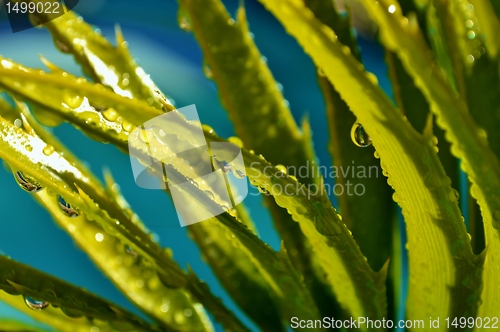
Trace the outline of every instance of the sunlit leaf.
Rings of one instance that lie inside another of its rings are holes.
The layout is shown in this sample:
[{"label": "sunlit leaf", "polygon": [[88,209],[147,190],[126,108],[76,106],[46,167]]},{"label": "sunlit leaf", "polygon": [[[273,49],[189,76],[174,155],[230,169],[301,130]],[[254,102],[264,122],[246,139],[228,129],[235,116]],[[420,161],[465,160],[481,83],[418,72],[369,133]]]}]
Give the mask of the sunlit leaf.
[{"label": "sunlit leaf", "polygon": [[[483,295],[479,315],[485,317],[494,314],[498,307],[497,297],[494,292],[500,280],[500,266],[497,262],[500,254],[500,236],[497,229],[500,221],[500,201],[496,195],[500,190],[500,175],[498,171],[500,167],[498,160],[489,147],[485,136],[470,115],[464,97],[457,95],[445,80],[424,41],[418,25],[414,22],[402,16],[397,4],[392,14],[386,10],[391,4],[384,0],[377,3],[367,0],[366,5],[372,16],[378,23],[381,29],[381,36],[385,46],[396,52],[402,61],[406,69],[414,79],[416,84],[423,93],[431,106],[431,111],[437,115],[437,122],[446,132],[446,137],[452,144],[452,153],[458,158],[462,159],[462,167],[473,184],[471,191],[472,195],[476,198],[481,208],[484,223],[488,249],[483,274],[483,290],[488,293]],[[474,292],[478,294],[477,288]]]}]

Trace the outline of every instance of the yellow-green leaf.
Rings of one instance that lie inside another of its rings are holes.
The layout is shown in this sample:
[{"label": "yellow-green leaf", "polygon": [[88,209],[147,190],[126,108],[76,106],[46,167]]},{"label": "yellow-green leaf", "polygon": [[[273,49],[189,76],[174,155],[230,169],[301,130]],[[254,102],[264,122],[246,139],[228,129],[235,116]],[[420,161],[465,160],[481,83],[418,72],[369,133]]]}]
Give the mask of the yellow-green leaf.
[{"label": "yellow-green leaf", "polygon": [[[268,0],[260,1],[278,18],[290,34],[294,36],[312,58],[318,67],[323,68],[325,74],[349,105],[370,136],[382,162],[382,167],[388,176],[388,181],[396,191],[394,198],[402,208],[407,226],[410,257],[410,285],[408,305],[408,318],[423,319],[430,316],[446,317],[452,315],[474,314],[477,309],[479,297],[477,289],[471,289],[460,282],[465,278],[479,283],[480,264],[475,262],[454,193],[440,163],[432,143],[432,132],[429,126],[423,136],[415,131],[390,101],[363,71],[349,53],[348,48],[337,42],[335,33],[315,19],[311,12],[304,7],[301,1],[286,0],[279,3]],[[469,300],[465,303],[458,303],[454,299],[459,293]],[[388,4],[383,10],[389,15]],[[392,29],[402,31],[399,26]]]}]

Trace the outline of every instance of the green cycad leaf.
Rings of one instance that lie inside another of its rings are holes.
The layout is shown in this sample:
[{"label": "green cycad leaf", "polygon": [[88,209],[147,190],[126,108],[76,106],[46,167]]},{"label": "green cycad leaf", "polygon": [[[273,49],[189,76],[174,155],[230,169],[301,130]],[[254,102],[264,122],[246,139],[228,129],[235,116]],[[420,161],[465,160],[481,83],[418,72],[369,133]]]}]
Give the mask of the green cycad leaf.
[{"label": "green cycad leaf", "polygon": [[[33,311],[43,311],[49,306],[62,312],[56,316],[68,316],[64,319],[70,326],[66,326],[66,330],[78,330],[84,327],[88,330],[99,321],[104,325],[103,330],[130,331],[160,331],[157,327],[151,325],[118,307],[88,292],[20,263],[14,261],[4,256],[0,256],[0,265],[2,269],[0,273],[0,289],[7,293],[2,295],[3,299],[9,295],[15,297],[24,297],[27,306]],[[60,328],[53,319],[51,325],[56,328]],[[48,314],[43,315],[48,318]]]},{"label": "green cycad leaf", "polygon": [[366,1],[366,6],[380,26],[382,39],[386,46],[397,52],[406,68],[430,103],[432,112],[438,116],[438,123],[446,132],[446,137],[452,144],[452,153],[457,157],[462,159],[462,167],[468,174],[469,178],[473,184],[471,192],[481,207],[488,247],[483,275],[483,288],[482,305],[479,312],[479,316],[486,317],[495,313],[498,307],[497,301],[498,297],[496,285],[500,282],[500,266],[494,262],[500,257],[500,237],[498,230],[500,219],[500,200],[497,195],[500,190],[500,184],[499,163],[493,152],[489,148],[484,133],[478,128],[468,111],[467,105],[462,97],[457,95],[445,81],[429,51],[416,24],[401,16],[397,5],[393,14],[389,14],[384,8],[388,8],[389,4],[382,0],[376,7],[371,1]]},{"label": "green cycad leaf", "polygon": [[[280,90],[280,85],[276,82],[263,57],[251,37],[243,5],[238,9],[236,22],[229,14],[220,0],[180,0],[179,19],[184,28],[192,29],[202,49],[204,57],[204,70],[206,75],[214,80],[217,85],[221,101],[227,111],[244,146],[268,157],[271,163],[287,165],[296,168],[305,167],[309,170],[304,178],[296,174],[300,182],[319,184],[319,177],[312,178],[311,174],[319,174],[311,171],[314,163],[314,153],[308,129],[309,124],[304,121],[303,132],[300,131]],[[303,274],[318,304],[330,309],[332,301],[324,290],[321,280],[322,272],[315,267],[312,249],[297,225],[293,222],[288,214],[276,205],[272,199],[266,197],[266,202],[292,262],[296,269]]]},{"label": "green cycad leaf", "polygon": [[[314,19],[313,15],[298,1],[289,0],[278,3],[268,0],[261,0],[264,4],[296,38],[330,80],[351,108],[370,135],[382,162],[382,166],[389,176],[389,182],[396,190],[395,199],[402,208],[407,225],[410,256],[410,291],[408,303],[409,318],[461,316],[476,313],[479,297],[477,290],[468,287],[479,284],[480,264],[475,262],[457,204],[457,200],[432,145],[432,135],[430,125],[423,135],[418,134],[394,107],[390,101],[359,67],[356,62],[350,55],[346,47],[339,44],[333,31]],[[466,304],[455,299],[459,298],[467,298]],[[464,279],[476,281],[472,283],[461,283]],[[392,29],[400,31],[400,27]]]},{"label": "green cycad leaf", "polygon": [[[393,211],[392,193],[380,169],[379,163],[374,156],[373,148],[356,148],[351,139],[351,128],[356,122],[356,118],[349,109],[347,105],[325,76],[320,68],[318,78],[325,99],[330,135],[330,150],[332,154],[334,165],[339,172],[335,181],[340,184],[343,192],[338,198],[343,219],[350,230],[373,269],[378,271],[387,262],[391,245],[391,232],[386,231],[391,227]],[[306,4],[312,11],[318,19],[338,32],[339,40],[350,48],[357,59],[361,60],[356,40],[351,31],[350,20],[349,16],[343,17],[337,12],[332,1],[306,0]],[[360,195],[344,192],[353,188],[361,184],[364,194]],[[370,171],[361,178],[355,175],[354,168],[359,171],[361,169]]]}]

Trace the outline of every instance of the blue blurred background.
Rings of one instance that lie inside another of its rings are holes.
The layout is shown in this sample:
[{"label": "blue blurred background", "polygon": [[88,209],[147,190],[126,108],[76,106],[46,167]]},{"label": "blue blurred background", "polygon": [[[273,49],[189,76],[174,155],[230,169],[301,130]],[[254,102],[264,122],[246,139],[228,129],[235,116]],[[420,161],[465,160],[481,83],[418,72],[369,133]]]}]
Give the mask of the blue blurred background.
[{"label": "blue blurred background", "polygon": [[[177,107],[196,104],[202,122],[211,125],[221,137],[228,137],[234,134],[232,126],[219,101],[215,85],[204,76],[202,69],[202,55],[193,35],[178,28],[176,15],[177,3],[173,0],[152,0],[140,2],[129,0],[81,0],[74,9],[110,39],[114,40],[114,24],[119,23],[132,53],[144,69],[164,92],[174,100]],[[46,211],[34,202],[29,194],[19,189],[10,172],[0,171],[0,253],[87,289],[134,312],[139,312],[73,243],[69,236],[55,225]],[[162,192],[141,189],[135,185],[127,156],[112,146],[94,142],[69,125],[65,124],[54,129],[54,133],[101,178],[103,167],[109,168],[130,204],[153,233],[157,234],[161,245],[172,248],[176,260],[184,268],[189,264],[198,275],[209,284],[214,292],[249,325],[256,329],[225,293],[208,266],[201,261],[198,247],[188,239],[185,228],[180,227],[170,199]],[[265,57],[277,80],[283,85],[285,98],[289,100],[294,117],[299,122],[306,113],[310,118],[316,152],[321,164],[328,166],[332,164],[327,149],[328,134],[322,97],[316,82],[316,71],[311,61],[292,38],[286,34],[280,24],[254,0],[247,0],[245,4],[250,25],[256,43]],[[49,34],[45,29],[31,29],[13,34],[3,11],[0,15],[0,54],[30,67],[44,68],[37,55],[42,54],[52,62],[72,73],[82,74],[72,57],[56,51]],[[245,201],[264,241],[268,242],[274,249],[279,249],[279,238],[273,228],[268,213],[262,205],[255,188],[251,188],[251,193]],[[390,94],[382,52],[371,41],[360,39],[366,69],[377,75],[383,88]],[[29,319],[0,303],[0,317]],[[232,14],[236,9],[240,0],[224,1]]]}]

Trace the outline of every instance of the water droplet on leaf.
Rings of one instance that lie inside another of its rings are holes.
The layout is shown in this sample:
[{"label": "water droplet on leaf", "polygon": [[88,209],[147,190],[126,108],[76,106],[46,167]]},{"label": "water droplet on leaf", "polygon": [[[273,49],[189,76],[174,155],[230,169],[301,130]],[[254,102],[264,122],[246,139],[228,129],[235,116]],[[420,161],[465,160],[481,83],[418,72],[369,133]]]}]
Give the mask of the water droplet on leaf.
[{"label": "water droplet on leaf", "polygon": [[353,126],[351,130],[351,138],[354,144],[355,144],[359,147],[367,147],[371,145],[372,144],[372,140],[371,139],[361,124],[356,122]]},{"label": "water droplet on leaf", "polygon": [[56,38],[55,43],[58,49],[64,53],[69,53],[70,51],[70,50],[69,46],[65,44],[65,43],[60,40],[57,39]]},{"label": "water droplet on leaf", "polygon": [[214,155],[212,159],[213,165],[215,170],[221,169],[224,173],[228,173],[231,172],[231,165],[225,161],[223,160],[218,160],[216,156]]},{"label": "water droplet on leaf", "polygon": [[43,154],[47,156],[50,156],[54,151],[54,147],[50,145],[46,145],[43,150]]},{"label": "water droplet on leaf", "polygon": [[134,252],[130,246],[126,245],[125,248],[125,252],[130,255],[134,257],[137,257],[137,253],[135,251]]},{"label": "water droplet on leaf", "polygon": [[206,77],[210,79],[214,78],[213,77],[213,72],[210,66],[207,62],[204,62],[203,67],[203,71]]},{"label": "water droplet on leaf", "polygon": [[58,196],[58,203],[61,210],[65,215],[71,218],[77,217],[80,215],[79,211],[75,208],[73,208],[70,204],[66,202],[62,196]]},{"label": "water droplet on leaf", "polygon": [[276,169],[277,169],[283,173],[283,174],[287,174],[287,170],[285,166],[283,165],[277,165],[276,167],[275,165]]},{"label": "water droplet on leaf", "polygon": [[45,301],[41,301],[33,299],[32,297],[27,296],[25,297],[24,298],[25,302],[28,307],[33,310],[38,311],[45,309],[49,304],[49,302]]},{"label": "water droplet on leaf", "polygon": [[14,175],[17,182],[20,187],[24,190],[28,192],[33,192],[31,193],[37,192],[43,189],[43,187],[33,178],[19,171],[16,171]]}]

